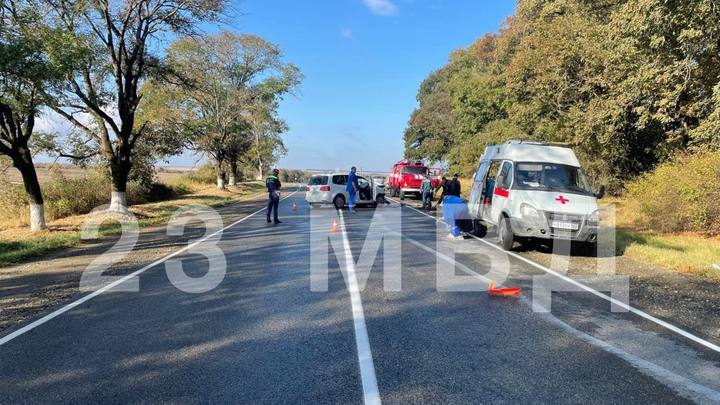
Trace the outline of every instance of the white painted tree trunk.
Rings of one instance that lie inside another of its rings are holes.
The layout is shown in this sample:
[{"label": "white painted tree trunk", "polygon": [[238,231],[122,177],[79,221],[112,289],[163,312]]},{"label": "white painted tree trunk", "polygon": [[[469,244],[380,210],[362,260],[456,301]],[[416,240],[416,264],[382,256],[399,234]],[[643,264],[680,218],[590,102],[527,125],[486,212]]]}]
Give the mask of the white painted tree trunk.
[{"label": "white painted tree trunk", "polygon": [[229,178],[228,185],[232,186],[236,186],[237,185],[237,181],[236,177],[232,176],[230,177]]},{"label": "white painted tree trunk", "polygon": [[125,192],[121,192],[111,191],[111,200],[109,210],[115,212],[119,212],[124,213],[128,211],[127,204],[127,196]]},{"label": "white painted tree trunk", "polygon": [[225,189],[224,179],[223,178],[219,176],[218,178],[217,176],[217,189],[223,190],[224,189]]},{"label": "white painted tree trunk", "polygon": [[44,206],[43,204],[30,203],[30,223],[31,231],[35,232],[46,229]]}]

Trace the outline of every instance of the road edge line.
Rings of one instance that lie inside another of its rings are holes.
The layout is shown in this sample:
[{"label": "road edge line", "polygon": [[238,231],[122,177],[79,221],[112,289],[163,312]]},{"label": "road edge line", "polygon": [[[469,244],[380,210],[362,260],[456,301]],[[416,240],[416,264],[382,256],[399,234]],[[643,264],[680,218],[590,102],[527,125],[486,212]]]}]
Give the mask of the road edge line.
[{"label": "road edge line", "polygon": [[[615,299],[580,282],[570,277],[561,274],[549,268],[517,254],[517,253],[506,251],[500,247],[490,242],[471,234],[467,235],[493,248],[503,252],[536,268],[576,286],[628,311],[664,328],[682,336],[720,354],[720,346],[717,345],[647,313],[630,305]],[[393,199],[389,199],[392,201],[417,212],[440,223],[445,223],[445,222],[424,212]]]}]

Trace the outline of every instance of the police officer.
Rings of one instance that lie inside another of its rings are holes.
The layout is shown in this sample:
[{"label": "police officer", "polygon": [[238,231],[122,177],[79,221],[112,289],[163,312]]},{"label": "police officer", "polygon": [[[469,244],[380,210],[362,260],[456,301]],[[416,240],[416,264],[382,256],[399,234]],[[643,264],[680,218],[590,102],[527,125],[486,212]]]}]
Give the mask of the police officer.
[{"label": "police officer", "polygon": [[274,223],[278,224],[282,222],[278,219],[278,212],[280,199],[280,195],[281,183],[278,177],[279,173],[279,169],[274,169],[271,175],[267,177],[266,181],[266,185],[269,195],[267,211],[267,223],[271,223],[271,214],[274,214]]}]

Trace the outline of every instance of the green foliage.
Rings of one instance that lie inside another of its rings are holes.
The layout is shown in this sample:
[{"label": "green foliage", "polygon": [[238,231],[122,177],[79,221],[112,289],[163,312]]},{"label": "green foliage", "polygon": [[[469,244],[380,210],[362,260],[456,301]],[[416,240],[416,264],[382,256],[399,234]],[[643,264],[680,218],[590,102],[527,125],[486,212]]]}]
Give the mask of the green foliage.
[{"label": "green foliage", "polygon": [[405,134],[405,153],[407,157],[447,161],[454,170],[469,175],[485,145],[511,137],[567,143],[573,146],[595,182],[602,182],[619,192],[625,182],[688,149],[717,149],[720,144],[720,15],[713,0],[666,1],[662,0],[519,0],[516,16],[509,18],[499,34],[484,36],[469,47],[453,53],[448,64],[432,74],[422,83],[418,92],[419,107],[413,112]]},{"label": "green foliage", "polygon": [[190,181],[202,184],[215,184],[217,177],[216,170],[213,163],[206,163],[187,175],[187,176]]},{"label": "green foliage", "polygon": [[298,182],[303,183],[308,179],[310,175],[302,170],[284,169],[280,169],[280,173],[279,178],[282,182],[287,183]]},{"label": "green foliage", "polygon": [[692,231],[713,234],[720,233],[720,194],[720,153],[701,153],[696,155],[683,155],[658,166],[654,171],[639,178],[628,186],[629,195],[642,215],[642,222],[652,230],[667,232]]},{"label": "green foliage", "polygon": [[301,81],[302,75],[296,66],[283,62],[282,53],[279,47],[258,36],[223,32],[217,35],[182,38],[172,44],[167,50],[169,66],[184,80],[180,83],[152,83],[148,85],[149,103],[147,110],[149,116],[161,117],[164,127],[179,128],[194,149],[209,154],[220,166],[229,161],[255,162],[270,165],[285,151],[280,135],[287,130],[286,123],[277,117],[278,104],[284,95],[291,94]]}]

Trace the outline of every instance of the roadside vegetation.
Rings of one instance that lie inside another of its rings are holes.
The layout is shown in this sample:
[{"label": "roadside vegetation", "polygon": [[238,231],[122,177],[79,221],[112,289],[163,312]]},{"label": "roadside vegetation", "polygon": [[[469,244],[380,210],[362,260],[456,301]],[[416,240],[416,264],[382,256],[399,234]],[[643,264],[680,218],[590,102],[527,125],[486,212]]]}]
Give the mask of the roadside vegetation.
[{"label": "roadside vegetation", "polygon": [[[74,212],[49,210],[50,219],[45,230],[38,232],[31,231],[23,220],[5,214],[6,210],[17,212],[24,212],[22,202],[2,201],[0,220],[0,265],[6,265],[37,257],[47,253],[61,249],[75,247],[81,244],[80,227],[89,212],[96,206],[109,203],[109,195],[101,190],[92,189],[93,185],[108,187],[107,183],[92,177],[100,175],[93,173],[85,177],[57,184],[48,183],[47,190],[62,189],[57,201],[53,192],[47,194],[48,206],[62,205],[69,193],[73,193],[81,203],[73,203]],[[166,223],[178,208],[188,205],[203,205],[215,208],[244,201],[260,195],[264,190],[264,183],[256,181],[242,182],[223,190],[217,190],[214,173],[210,181],[198,182],[196,177],[187,175],[166,184],[156,183],[151,190],[141,190],[136,184],[131,186],[130,201],[136,200],[129,208],[130,212],[137,217],[141,227]],[[105,236],[118,233],[120,229],[117,223],[110,221],[102,225],[100,235]],[[163,190],[156,194],[151,194],[158,190]],[[3,197],[8,194],[3,190]],[[90,180],[97,183],[86,183]]]},{"label": "roadside vegetation", "polygon": [[562,143],[573,147],[594,183],[607,185],[612,194],[622,193],[628,182],[683,153],[718,150],[720,143],[720,15],[713,0],[666,1],[662,0],[624,0],[602,1],[572,0],[518,0],[516,15],[508,18],[499,32],[485,35],[469,46],[451,53],[448,64],[430,74],[420,86],[417,96],[419,105],[410,118],[405,133],[405,153],[407,158],[449,162],[450,170],[470,177],[486,145],[514,138]]},{"label": "roadside vegetation", "polygon": [[[96,167],[73,172],[73,176],[65,175],[59,166],[51,166],[47,176],[40,179],[45,195],[47,221],[46,228],[41,231],[32,231],[28,226],[27,197],[21,185],[0,181],[0,266],[40,257],[44,254],[67,248],[75,247],[81,244],[79,230],[88,213],[97,207],[110,203],[108,172]],[[203,205],[215,208],[248,200],[265,193],[264,181],[247,180],[255,177],[257,168],[240,166],[237,174],[239,181],[221,190],[216,187],[216,164],[207,163],[181,176],[177,175],[170,179],[165,179],[155,176],[149,184],[134,181],[127,184],[129,211],[137,217],[141,227],[166,223],[176,210],[185,205]],[[301,170],[281,170],[280,179],[287,184],[304,180],[309,175]],[[118,224],[110,221],[101,227],[100,236],[116,234],[120,231]]]},{"label": "roadside vegetation", "polygon": [[720,264],[720,177],[720,153],[699,153],[694,155],[678,155],[672,160],[660,165],[653,171],[645,174],[629,184],[623,197],[611,202],[617,205],[618,248],[620,253],[640,261],[675,270],[703,274],[720,280],[720,269],[713,268],[713,264]]},{"label": "roadside vegetation", "polygon": [[607,1],[563,0],[518,0],[516,15],[507,19],[500,32],[485,35],[466,48],[452,52],[446,65],[429,75],[418,88],[418,106],[410,118],[404,136],[406,158],[448,162],[451,172],[471,177],[486,145],[519,139],[561,143],[573,147],[595,186],[606,185],[614,203],[619,204],[618,223],[619,253],[657,266],[714,275],[713,263],[720,264],[720,58],[720,14],[714,1],[613,0]]},{"label": "roadside vegetation", "polygon": [[[214,165],[216,186],[221,189],[238,182],[243,167],[256,169],[253,178],[261,178],[286,151],[280,136],[288,127],[278,115],[279,100],[295,92],[303,77],[298,68],[284,60],[281,48],[258,36],[221,31],[216,34],[204,34],[208,27],[228,19],[228,1],[187,1],[159,0],[107,2],[28,0],[1,0],[0,5],[0,165],[14,167],[21,175],[23,188],[4,187],[1,205],[13,209],[3,214],[28,223],[33,232],[47,229],[46,221],[80,213],[108,200],[110,211],[125,212],[130,205],[184,194],[187,190],[157,183],[153,178],[155,163],[189,149],[204,153]],[[70,179],[55,178],[45,183],[39,180],[34,160],[38,152],[65,159],[83,167],[97,167],[98,173]],[[67,123],[72,129],[36,131],[35,122],[42,113]],[[22,206],[28,213],[19,213]]]}]

